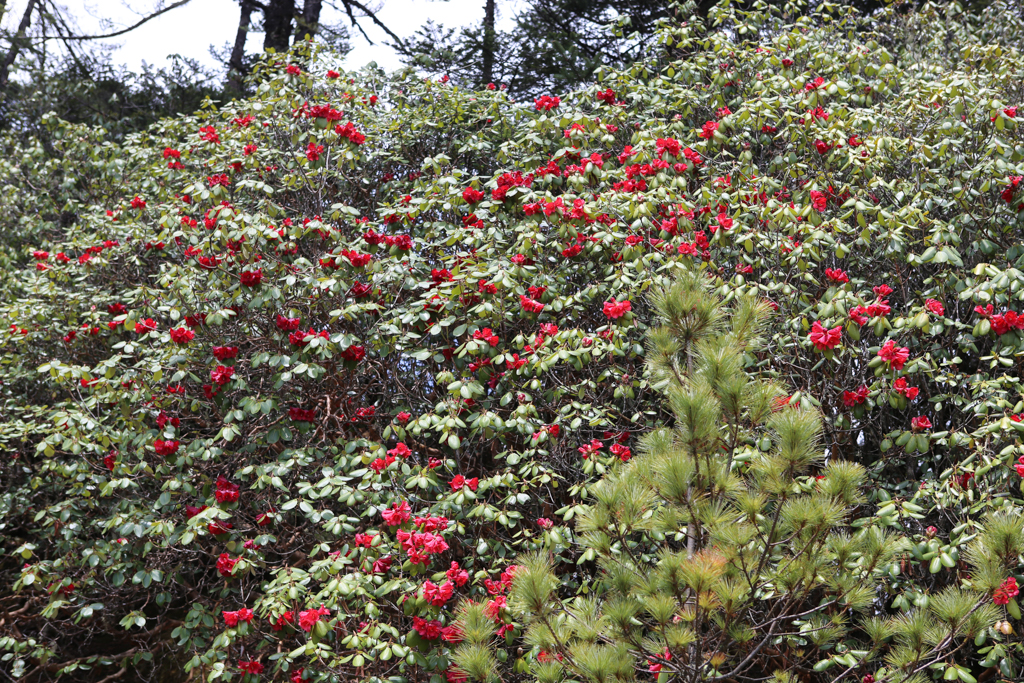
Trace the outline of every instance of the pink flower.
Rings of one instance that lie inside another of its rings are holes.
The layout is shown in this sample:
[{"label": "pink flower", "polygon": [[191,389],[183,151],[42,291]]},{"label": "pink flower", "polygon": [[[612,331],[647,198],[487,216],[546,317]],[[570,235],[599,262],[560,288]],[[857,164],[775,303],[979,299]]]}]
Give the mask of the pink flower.
[{"label": "pink flower", "polygon": [[537,518],[537,524],[543,529],[548,529],[552,528],[554,524],[553,521],[547,518]]},{"label": "pink flower", "polygon": [[901,370],[909,357],[909,349],[905,347],[897,347],[895,341],[890,339],[882,346],[877,355],[887,363],[889,363],[894,370]]},{"label": "pink flower", "polygon": [[815,321],[809,334],[809,339],[814,345],[817,350],[821,351],[833,349],[841,342],[842,336],[842,332],[840,326],[827,330],[817,321]]}]

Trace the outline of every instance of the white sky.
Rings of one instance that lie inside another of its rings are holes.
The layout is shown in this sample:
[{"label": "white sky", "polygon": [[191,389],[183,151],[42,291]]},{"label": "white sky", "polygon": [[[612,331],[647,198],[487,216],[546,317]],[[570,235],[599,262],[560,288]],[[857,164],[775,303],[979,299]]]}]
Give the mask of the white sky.
[{"label": "white sky", "polygon": [[[160,16],[124,36],[106,42],[117,47],[114,59],[137,71],[143,61],[155,66],[167,65],[167,55],[176,54],[196,59],[210,67],[218,67],[208,51],[211,45],[221,47],[233,43],[239,19],[239,6],[237,0],[192,0],[188,4]],[[410,36],[429,19],[448,27],[483,24],[484,0],[363,0],[368,7],[379,6],[378,18],[400,37]],[[123,28],[135,23],[149,10],[157,6],[160,0],[61,0],[77,19],[82,31],[101,33]],[[389,70],[398,68],[400,63],[394,51],[384,45],[385,33],[364,18],[360,23],[375,44],[371,46],[356,29],[351,29],[352,52],[341,66],[354,69],[372,61]],[[3,17],[3,27],[12,31],[20,20],[26,0],[10,2],[7,15]],[[510,17],[523,0],[498,0],[499,26]],[[262,48],[262,34],[250,34],[246,51],[257,52]],[[326,6],[330,0],[325,0],[322,18],[333,23],[344,16]],[[99,18],[109,18],[114,26],[105,29],[100,25]]]}]

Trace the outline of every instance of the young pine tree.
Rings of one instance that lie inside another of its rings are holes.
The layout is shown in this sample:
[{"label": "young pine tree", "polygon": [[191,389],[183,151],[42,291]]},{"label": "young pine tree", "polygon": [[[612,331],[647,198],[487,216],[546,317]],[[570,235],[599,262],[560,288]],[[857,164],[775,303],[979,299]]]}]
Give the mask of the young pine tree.
[{"label": "young pine tree", "polygon": [[[595,501],[576,523],[584,557],[596,560],[597,590],[562,601],[558,579],[548,555],[534,554],[519,558],[508,606],[525,625],[524,641],[532,647],[531,671],[538,683],[652,680],[662,683],[709,681],[857,681],[870,672],[885,681],[922,681],[918,672],[936,656],[993,624],[996,617],[987,596],[958,588],[934,597],[932,607],[891,615],[891,578],[898,574],[898,556],[907,546],[900,536],[856,515],[863,512],[865,470],[859,465],[829,459],[819,442],[821,417],[815,412],[788,405],[779,386],[747,375],[745,353],[755,348],[771,309],[756,299],[742,299],[727,307],[701,274],[688,272],[652,298],[661,324],[649,333],[648,364],[651,381],[662,388],[676,425],[651,431],[642,441],[641,454],[608,474],[595,489]],[[467,640],[455,657],[456,667],[473,680],[490,682],[494,671],[490,631],[480,627],[479,608],[468,607]],[[883,652],[890,655],[889,669],[877,667]]]}]

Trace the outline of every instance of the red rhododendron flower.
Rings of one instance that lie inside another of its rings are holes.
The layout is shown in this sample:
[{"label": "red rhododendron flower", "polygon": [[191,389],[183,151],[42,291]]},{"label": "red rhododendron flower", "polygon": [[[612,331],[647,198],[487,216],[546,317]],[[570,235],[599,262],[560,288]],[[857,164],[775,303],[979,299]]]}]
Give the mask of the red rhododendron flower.
[{"label": "red rhododendron flower", "polygon": [[546,305],[524,295],[520,295],[520,301],[521,307],[525,312],[532,313],[540,313]]},{"label": "red rhododendron flower", "polygon": [[295,612],[290,610],[285,612],[275,620],[272,622],[272,630],[276,631],[280,631],[287,625],[293,625],[295,622]]},{"label": "red rhododendron flower", "polygon": [[235,567],[239,560],[232,558],[226,553],[222,553],[217,560],[216,567],[221,576],[226,577],[230,577]]},{"label": "red rhododendron flower", "polygon": [[276,325],[281,331],[290,332],[296,330],[301,322],[301,318],[289,318],[278,314],[276,317]]},{"label": "red rhododendron flower", "polygon": [[288,409],[289,417],[292,421],[309,422],[313,422],[315,419],[315,409],[304,409],[293,407]]},{"label": "red rhododendron flower", "polygon": [[462,474],[455,476],[450,483],[450,486],[453,491],[461,490],[464,486],[468,486],[473,491],[477,490],[479,481],[478,478],[466,479]]},{"label": "red rhododendron flower", "polygon": [[238,347],[228,346],[216,346],[212,348],[212,353],[217,360],[222,361],[233,359],[237,356],[239,349]]},{"label": "red rhododendron flower", "polygon": [[419,617],[414,617],[413,622],[413,628],[424,640],[434,640],[440,638],[442,634],[442,626],[440,622],[436,620],[427,621]]},{"label": "red rhododendron flower", "polygon": [[299,625],[305,632],[310,632],[322,616],[328,616],[331,612],[322,605],[318,609],[306,610],[299,613]]},{"label": "red rhododendron flower", "polygon": [[138,334],[144,334],[157,330],[157,323],[152,318],[148,318],[137,321],[135,327],[135,332]]},{"label": "red rhododendron flower", "polygon": [[1012,599],[1019,595],[1019,588],[1014,577],[1011,576],[1005,579],[1003,583],[994,591],[993,598],[993,602],[998,605],[1006,605]]},{"label": "red rhododendron flower", "polygon": [[493,599],[488,601],[485,606],[485,614],[490,618],[496,621],[500,620],[500,616],[501,610],[507,608],[507,600],[505,596],[498,596]]},{"label": "red rhododendron flower", "polygon": [[412,454],[412,452],[405,443],[399,442],[394,448],[387,451],[388,455],[405,458]]},{"label": "red rhododendron flower", "polygon": [[239,498],[239,485],[231,482],[221,475],[216,481],[215,494],[215,499],[219,502],[236,502]]},{"label": "red rhododendron flower", "polygon": [[932,428],[932,424],[926,415],[912,418],[911,422],[912,430],[915,431],[924,431]]},{"label": "red rhododendron flower", "polygon": [[382,511],[382,517],[389,526],[400,526],[411,519],[411,509],[407,500],[400,503],[393,503],[390,508]]},{"label": "red rhododendron flower", "polygon": [[891,366],[894,370],[901,370],[909,357],[909,349],[905,347],[897,347],[895,341],[890,339],[882,346],[877,355]]},{"label": "red rhododendron flower", "polygon": [[840,284],[849,282],[849,277],[843,270],[827,268],[825,272],[826,277],[831,281],[837,284]]},{"label": "red rhododendron flower", "polygon": [[423,586],[422,594],[424,599],[433,606],[444,606],[453,595],[455,584],[450,580],[444,582],[440,585],[436,585],[430,581],[426,581]]},{"label": "red rhododendron flower", "polygon": [[354,362],[362,361],[366,354],[365,347],[358,345],[351,345],[342,351],[340,355],[343,359]]},{"label": "red rhododendron flower", "polygon": [[445,573],[447,579],[459,587],[463,586],[468,582],[469,578],[468,572],[460,567],[460,566],[456,561],[452,561],[449,569]]},{"label": "red rhododendron flower", "polygon": [[717,122],[709,121],[703,125],[701,130],[698,134],[698,137],[708,140],[713,138],[719,126]]},{"label": "red rhododendron flower", "polygon": [[543,529],[551,529],[554,525],[553,521],[547,518],[537,518],[537,524]]},{"label": "red rhododendron flower", "polygon": [[817,350],[821,351],[833,349],[841,342],[842,336],[841,325],[831,329],[826,329],[817,321],[815,321],[809,334],[809,339]]},{"label": "red rhododendron flower", "polygon": [[815,210],[822,211],[826,209],[827,205],[827,196],[821,192],[812,190],[810,193],[812,204]]},{"label": "red rhododendron flower", "polygon": [[167,457],[175,454],[179,448],[180,442],[175,440],[159,440],[154,441],[154,449],[158,455]]},{"label": "red rhododendron flower", "polygon": [[211,371],[211,381],[218,386],[222,386],[231,380],[235,372],[234,366],[219,365]]},{"label": "red rhododendron flower", "polygon": [[499,337],[493,333],[490,327],[486,327],[482,329],[475,331],[471,337],[475,340],[479,340],[486,341],[491,346],[497,346],[500,342]]},{"label": "red rhododendron flower", "polygon": [[919,388],[908,386],[906,379],[901,377],[894,381],[894,392],[902,395],[912,401],[919,393]]},{"label": "red rhododendron flower", "polygon": [[474,204],[480,201],[484,198],[484,193],[471,187],[468,187],[462,193],[463,199],[469,204]]},{"label": "red rhododendron flower", "polygon": [[258,287],[262,281],[263,276],[261,268],[249,271],[243,271],[240,275],[240,282],[247,287]]},{"label": "red rhododendron flower", "polygon": [[238,667],[243,673],[247,673],[257,675],[263,672],[263,664],[257,661],[239,661]]},{"label": "red rhododendron flower", "polygon": [[411,414],[404,411],[397,414],[395,418],[399,423],[404,424],[408,422],[411,418]]},{"label": "red rhododendron flower", "polygon": [[324,146],[315,144],[314,142],[310,142],[307,147],[306,154],[307,159],[314,162],[319,160],[321,155],[324,151]]},{"label": "red rhododendron flower", "polygon": [[560,98],[544,95],[535,99],[535,109],[538,111],[549,111],[560,106]]},{"label": "red rhododendron flower", "polygon": [[934,299],[927,299],[925,304],[925,308],[930,312],[936,315],[943,316],[944,314],[944,307],[942,303]]},{"label": "red rhododendron flower", "polygon": [[195,338],[195,333],[191,330],[184,327],[178,327],[180,328],[175,328],[170,331],[170,337],[172,341],[178,344],[186,344]]},{"label": "red rhododendron flower", "polygon": [[628,300],[619,301],[611,300],[604,303],[603,308],[604,314],[610,319],[617,319],[621,317],[631,310],[631,302]]}]

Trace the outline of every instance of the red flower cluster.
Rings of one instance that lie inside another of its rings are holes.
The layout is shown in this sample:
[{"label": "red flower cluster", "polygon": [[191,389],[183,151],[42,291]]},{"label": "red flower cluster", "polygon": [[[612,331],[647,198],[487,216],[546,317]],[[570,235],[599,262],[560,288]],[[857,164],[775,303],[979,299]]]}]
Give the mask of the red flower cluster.
[{"label": "red flower cluster", "polygon": [[470,204],[476,204],[484,198],[484,193],[472,187],[467,187],[462,193],[463,200]]},{"label": "red flower cluster", "polygon": [[1014,577],[1009,577],[994,591],[993,598],[993,602],[998,605],[1006,605],[1012,599],[1019,595],[1019,588]]},{"label": "red flower cluster", "polygon": [[911,423],[912,430],[916,432],[928,430],[932,428],[932,424],[927,416],[920,416],[912,418]]},{"label": "red flower cluster", "polygon": [[912,400],[917,397],[919,390],[917,387],[908,386],[906,379],[901,377],[895,380],[893,388],[896,393],[901,395],[910,400]]},{"label": "red flower cluster", "polygon": [[238,501],[239,497],[239,485],[231,482],[222,476],[219,476],[216,482],[214,495],[217,502],[221,503]]},{"label": "red flower cluster", "polygon": [[826,329],[817,321],[815,321],[809,334],[809,339],[817,350],[822,351],[833,349],[841,342],[842,336],[841,326],[837,326],[831,329]]},{"label": "red flower cluster", "polygon": [[307,422],[313,422],[315,419],[315,409],[304,409],[293,407],[288,409],[289,417],[292,421]]},{"label": "red flower cluster", "polygon": [[252,621],[255,615],[251,609],[243,608],[236,611],[222,611],[222,615],[228,627],[234,627],[241,623],[247,623]]},{"label": "red flower cluster", "polygon": [[469,487],[473,492],[477,490],[479,482],[478,478],[466,479],[463,475],[459,474],[454,477],[450,483],[451,491],[458,491],[465,487]]},{"label": "red flower cluster", "polygon": [[842,395],[842,399],[845,406],[850,407],[864,403],[868,397],[869,391],[868,387],[866,385],[862,385],[854,392],[848,391],[844,391]]},{"label": "red flower cluster", "polygon": [[221,576],[226,577],[230,577],[239,560],[231,557],[226,553],[222,553],[217,560],[216,567]]},{"label": "red flower cluster", "polygon": [[397,530],[396,538],[408,556],[411,564],[420,564],[425,565],[429,563],[429,556],[445,552],[450,547],[441,535],[430,532],[424,532]]},{"label": "red flower cluster", "polygon": [[259,286],[262,281],[263,276],[261,268],[253,270],[243,271],[240,275],[240,281],[244,286],[252,288]]},{"label": "red flower cluster", "polygon": [[832,282],[838,284],[849,283],[849,278],[846,272],[841,269],[835,269],[827,268],[825,271],[826,278]]},{"label": "red flower cluster", "polygon": [[535,109],[538,111],[550,111],[560,106],[560,97],[544,95],[535,99]]},{"label": "red flower cluster", "polygon": [[289,341],[292,345],[299,347],[303,347],[307,346],[311,338],[320,337],[324,339],[328,339],[329,335],[327,331],[322,331],[318,332],[312,327],[307,331],[299,330],[288,335]]},{"label": "red flower cluster", "polygon": [[154,449],[157,454],[166,457],[173,455],[179,450],[180,442],[176,440],[164,440],[158,439],[154,441]]},{"label": "red flower cluster", "polygon": [[631,310],[631,302],[628,300],[619,301],[611,300],[603,304],[603,313],[610,319],[616,319],[620,318]]},{"label": "red flower cluster", "polygon": [[896,342],[890,339],[885,342],[876,355],[896,370],[901,370],[909,357],[909,349],[905,347],[897,347]]},{"label": "red flower cluster", "polygon": [[352,143],[356,145],[360,145],[364,143],[366,139],[365,135],[356,129],[355,125],[351,122],[347,122],[344,126],[340,124],[335,127],[334,132],[341,137],[347,139]]},{"label": "red flower cluster", "polygon": [[299,625],[305,632],[310,632],[322,616],[329,616],[330,611],[321,604],[319,609],[305,610],[299,613]]}]

